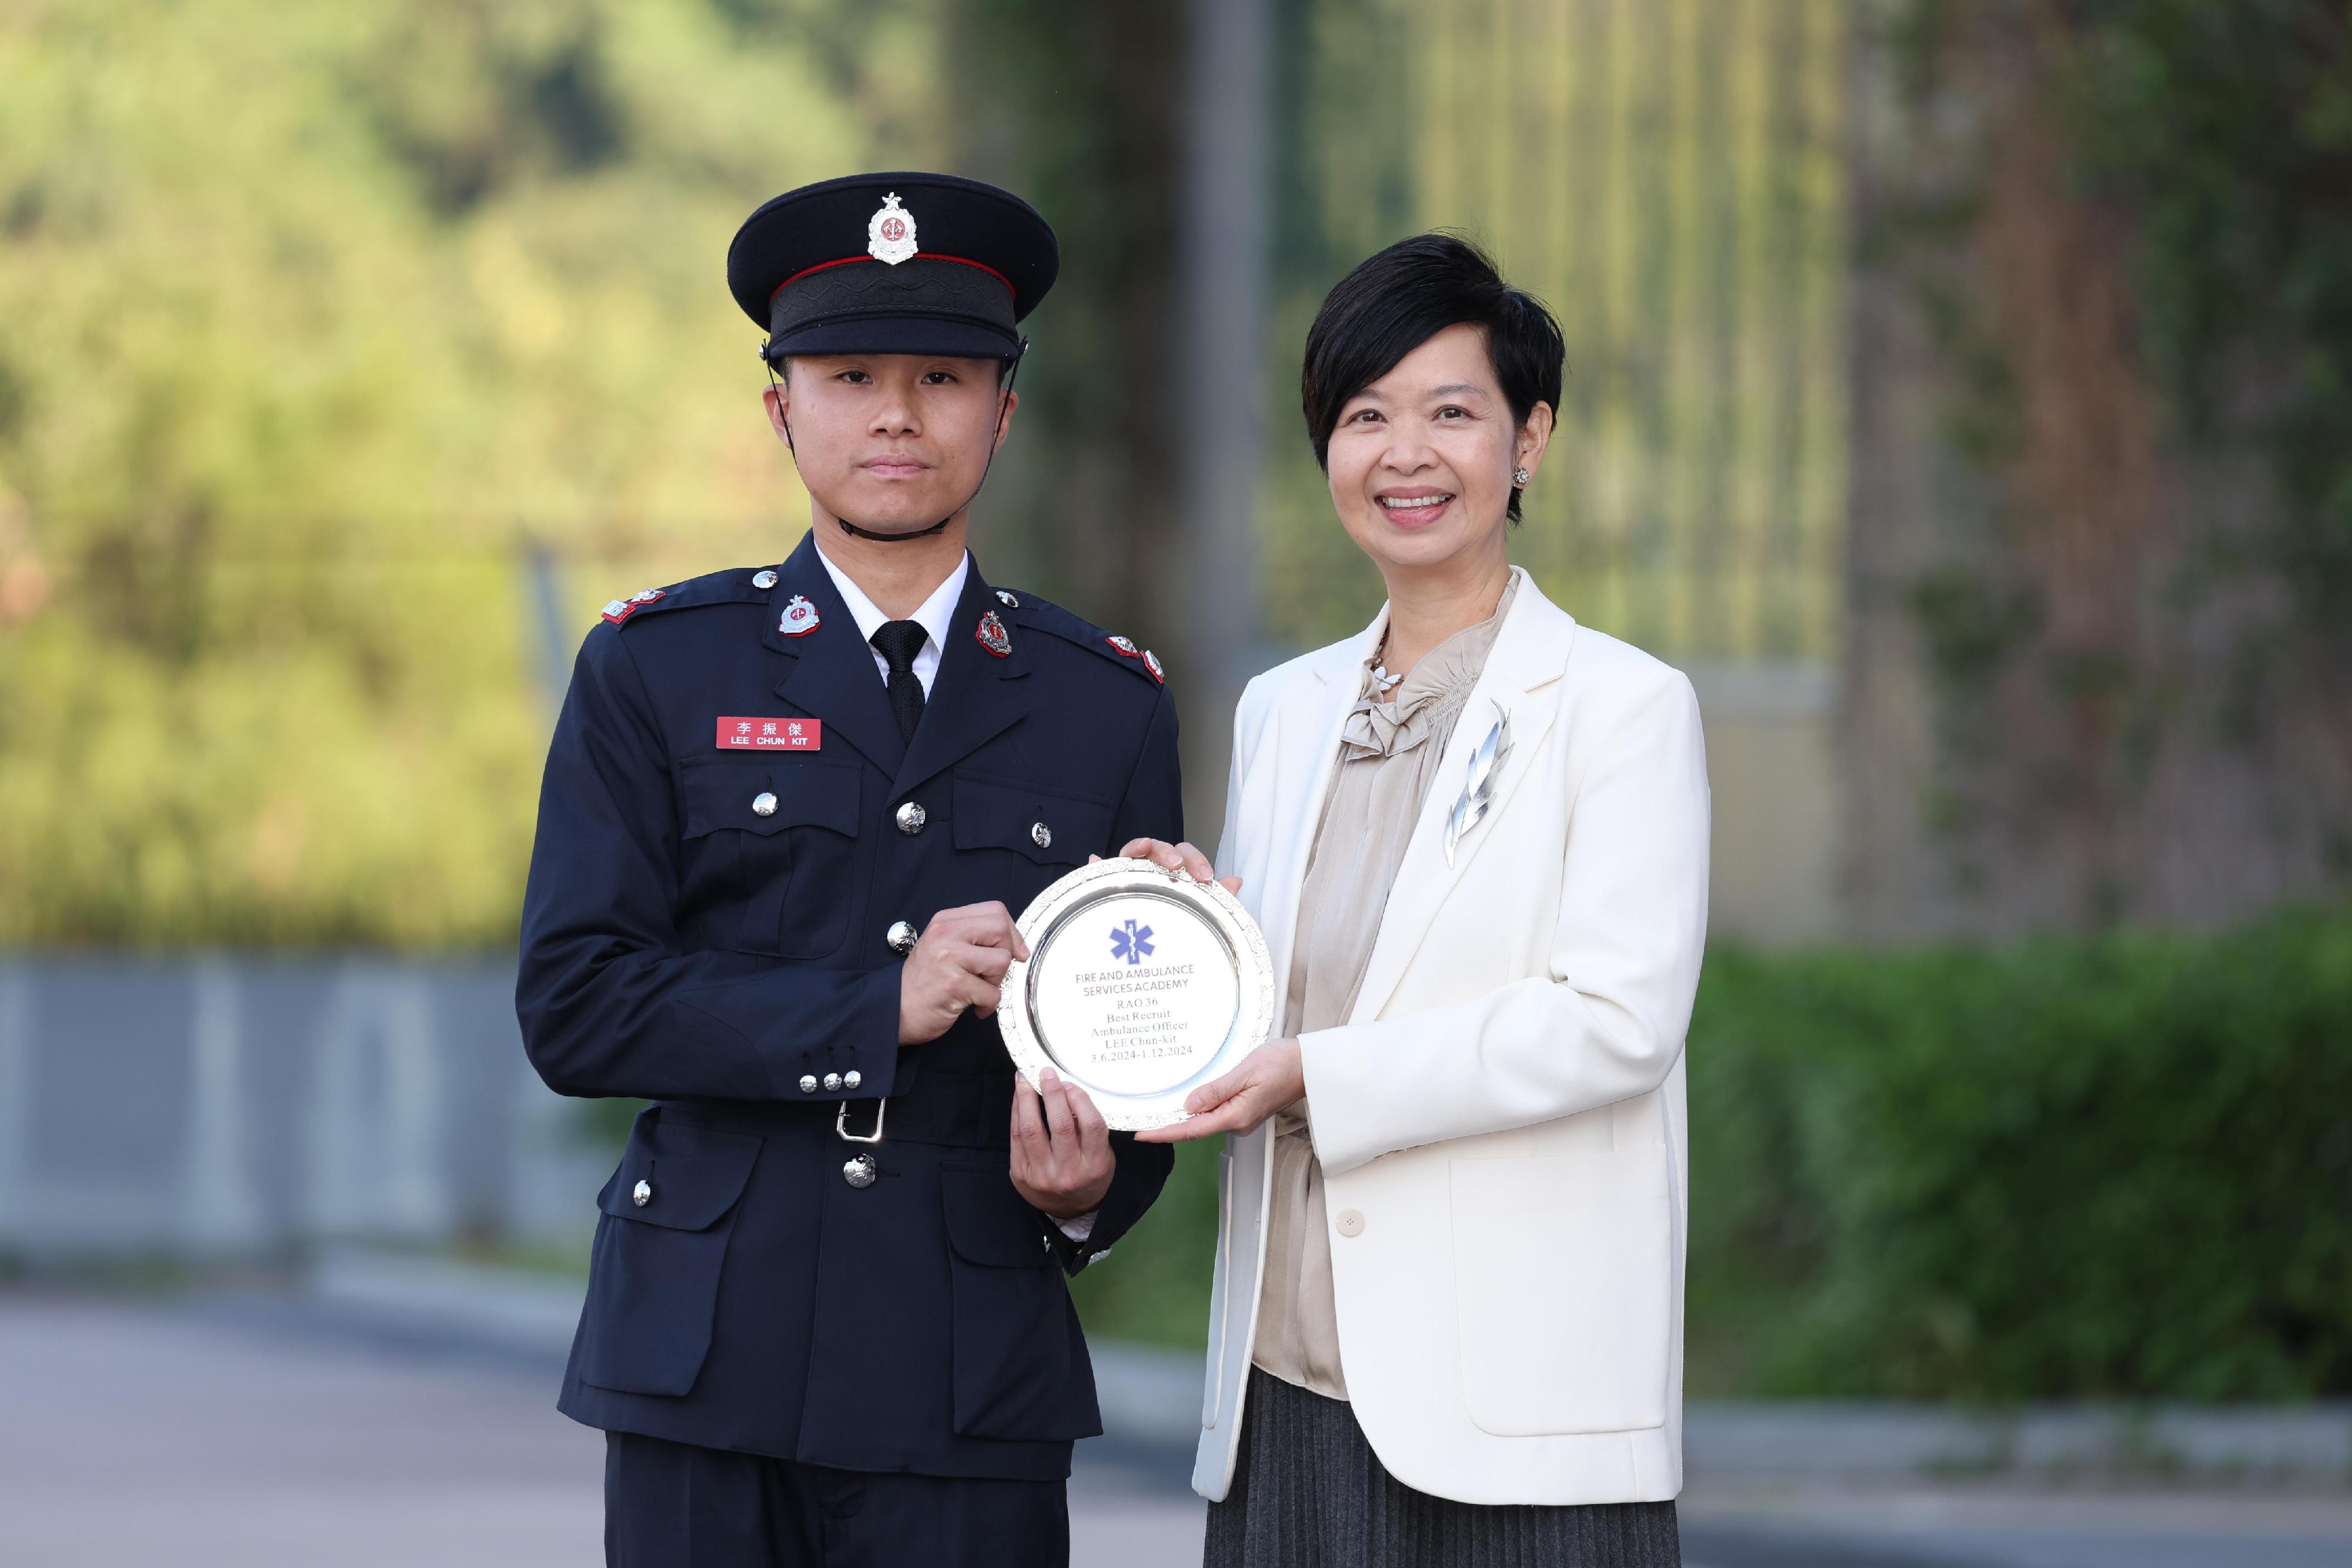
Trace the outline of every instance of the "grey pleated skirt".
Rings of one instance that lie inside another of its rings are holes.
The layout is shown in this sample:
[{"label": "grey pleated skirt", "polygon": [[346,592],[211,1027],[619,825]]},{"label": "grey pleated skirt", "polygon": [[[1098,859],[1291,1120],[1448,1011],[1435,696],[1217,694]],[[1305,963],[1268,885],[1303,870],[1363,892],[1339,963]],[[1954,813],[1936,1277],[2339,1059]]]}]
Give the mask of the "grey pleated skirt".
[{"label": "grey pleated skirt", "polygon": [[1681,1568],[1677,1515],[1673,1501],[1574,1506],[1466,1504],[1418,1492],[1393,1479],[1370,1448],[1348,1404],[1298,1387],[1253,1367],[1236,1472],[1226,1500],[1209,1507],[1203,1568]]}]

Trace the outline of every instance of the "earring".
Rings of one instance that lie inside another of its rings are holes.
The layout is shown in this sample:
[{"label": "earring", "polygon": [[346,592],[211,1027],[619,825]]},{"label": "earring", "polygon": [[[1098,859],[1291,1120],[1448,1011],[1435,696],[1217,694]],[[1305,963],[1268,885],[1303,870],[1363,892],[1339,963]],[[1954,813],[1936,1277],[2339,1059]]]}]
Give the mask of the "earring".
[{"label": "earring", "polygon": [[1528,484],[1530,477],[1529,472],[1526,467],[1522,466],[1514,470],[1513,478],[1515,485],[1520,487],[1524,487]]}]

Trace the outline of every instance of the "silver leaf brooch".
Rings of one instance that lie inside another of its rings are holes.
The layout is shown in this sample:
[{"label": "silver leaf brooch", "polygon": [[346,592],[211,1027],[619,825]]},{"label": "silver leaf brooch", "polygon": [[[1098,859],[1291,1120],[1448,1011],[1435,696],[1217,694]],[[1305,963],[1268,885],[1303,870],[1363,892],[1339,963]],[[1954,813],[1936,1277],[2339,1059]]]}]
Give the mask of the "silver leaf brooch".
[{"label": "silver leaf brooch", "polygon": [[1511,750],[1509,713],[1496,702],[1496,720],[1470,758],[1465,788],[1447,815],[1444,835],[1445,858],[1449,868],[1454,866],[1457,848],[1462,838],[1486,815],[1492,804],[1495,781]]}]

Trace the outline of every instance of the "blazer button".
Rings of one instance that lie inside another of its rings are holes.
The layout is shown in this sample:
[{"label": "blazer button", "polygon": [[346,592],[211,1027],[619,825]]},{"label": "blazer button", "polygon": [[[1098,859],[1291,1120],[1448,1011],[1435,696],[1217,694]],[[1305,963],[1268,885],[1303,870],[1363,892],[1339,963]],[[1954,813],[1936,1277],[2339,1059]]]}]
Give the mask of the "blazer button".
[{"label": "blazer button", "polygon": [[632,1193],[633,1203],[637,1207],[644,1207],[650,1204],[654,1196],[654,1189],[648,1181],[642,1179],[635,1184]]},{"label": "blazer button", "polygon": [[754,575],[751,580],[755,589],[765,590],[773,588],[778,580],[778,575],[773,570],[762,570]]},{"label": "blazer button", "polygon": [[903,955],[912,950],[918,940],[917,929],[908,922],[901,920],[891,925],[886,934],[886,943],[893,952]]},{"label": "blazer button", "polygon": [[896,825],[902,833],[911,836],[919,833],[927,824],[928,815],[925,808],[918,802],[910,800],[903,803],[898,808],[894,815]]},{"label": "blazer button", "polygon": [[1034,842],[1041,849],[1050,848],[1053,838],[1051,831],[1042,821],[1033,824],[1031,834]]},{"label": "blazer button", "polygon": [[817,1090],[819,1080],[813,1074],[803,1074],[799,1081],[799,1087],[803,1093],[813,1093]]},{"label": "blazer button", "polygon": [[824,1086],[829,1092],[837,1091],[843,1086],[843,1080],[840,1074],[835,1072],[828,1072],[824,1079]]},{"label": "blazer button", "polygon": [[871,1155],[861,1154],[844,1163],[843,1171],[845,1182],[854,1188],[863,1189],[871,1186],[877,1178],[877,1163]]},{"label": "blazer button", "polygon": [[1346,1209],[1338,1214],[1335,1224],[1341,1237],[1351,1238],[1359,1236],[1364,1231],[1365,1220],[1363,1216],[1359,1210]]},{"label": "blazer button", "polygon": [[862,1073],[853,1069],[843,1076],[844,1086],[851,1090],[858,1089],[862,1082]]},{"label": "blazer button", "polygon": [[751,810],[755,815],[764,818],[773,816],[778,807],[778,798],[772,792],[763,791],[755,796],[751,803]]}]

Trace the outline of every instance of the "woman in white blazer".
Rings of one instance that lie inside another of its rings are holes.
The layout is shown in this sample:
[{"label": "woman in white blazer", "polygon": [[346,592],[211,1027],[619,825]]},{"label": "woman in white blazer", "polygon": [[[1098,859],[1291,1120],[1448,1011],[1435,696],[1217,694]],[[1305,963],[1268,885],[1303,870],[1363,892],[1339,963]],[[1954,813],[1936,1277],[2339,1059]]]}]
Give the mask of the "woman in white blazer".
[{"label": "woman in white blazer", "polygon": [[[1191,1120],[1144,1137],[1228,1136],[1221,1174],[1221,1221],[1195,1488],[1212,1501],[1206,1558],[1212,1568],[1381,1564],[1676,1564],[1685,1170],[1683,1042],[1702,955],[1709,822],[1699,715],[1687,680],[1653,657],[1576,623],[1507,559],[1507,533],[1544,455],[1561,384],[1562,340],[1549,315],[1463,240],[1430,234],[1376,255],[1332,290],[1308,335],[1302,388],[1309,431],[1341,524],[1382,571],[1390,601],[1364,632],[1257,676],[1239,703],[1224,835],[1217,860],[1264,930],[1286,998],[1284,1032],[1190,1100]],[[1213,870],[1191,845],[1129,845],[1205,878]]]}]

